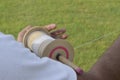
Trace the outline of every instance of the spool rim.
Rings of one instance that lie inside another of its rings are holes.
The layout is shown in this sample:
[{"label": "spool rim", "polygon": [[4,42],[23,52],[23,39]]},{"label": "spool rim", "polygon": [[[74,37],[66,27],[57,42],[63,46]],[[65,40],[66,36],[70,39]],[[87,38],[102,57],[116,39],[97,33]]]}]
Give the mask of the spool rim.
[{"label": "spool rim", "polygon": [[[42,57],[48,56],[48,57],[53,59],[50,55],[50,54],[53,49],[57,48],[57,47],[63,47],[63,48],[66,48],[66,50],[68,51],[68,54],[67,53],[65,53],[66,56],[64,56],[66,58],[68,57],[68,60],[70,60],[72,62],[74,57],[74,50],[73,47],[69,44],[69,42],[66,41],[61,39],[54,40],[54,41],[47,45],[45,48],[44,51],[42,52],[43,54],[42,55],[41,54],[37,54]],[[52,53],[53,56],[55,54],[56,55],[57,53]],[[58,42],[61,42],[61,43],[58,43]],[[63,43],[62,45],[61,43]],[[64,49],[63,50],[65,52]],[[54,58],[56,60],[56,59]],[[56,43],[57,43],[57,44]],[[55,51],[54,51],[55,52]],[[63,54],[64,55],[64,54]]]}]

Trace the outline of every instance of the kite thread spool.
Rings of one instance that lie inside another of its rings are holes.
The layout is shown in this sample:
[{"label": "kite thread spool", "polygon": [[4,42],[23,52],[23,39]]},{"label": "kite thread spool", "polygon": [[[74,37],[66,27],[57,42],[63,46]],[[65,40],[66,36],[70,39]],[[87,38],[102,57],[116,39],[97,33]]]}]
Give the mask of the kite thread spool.
[{"label": "kite thread spool", "polygon": [[41,28],[34,28],[36,27],[32,28],[27,32],[26,33],[24,36],[23,41],[24,45],[29,48],[37,55],[40,57],[46,57],[46,56],[56,60],[60,60],[59,61],[72,67],[78,74],[82,74],[83,72],[82,70],[71,62],[69,61],[73,61],[73,58],[74,54],[73,56],[74,51],[72,47],[67,41],[60,39],[55,39],[51,37],[50,38],[50,34],[48,32]]},{"label": "kite thread spool", "polygon": [[73,61],[74,54],[73,56],[74,51],[72,46],[66,41],[61,39],[55,39],[49,36],[51,35],[46,31],[44,29],[38,28],[33,28],[27,32],[24,37],[23,40],[24,45],[29,48],[37,55],[40,57],[44,57],[46,56],[56,60],[56,57],[59,52],[62,56],[63,56],[70,60],[71,61]]}]

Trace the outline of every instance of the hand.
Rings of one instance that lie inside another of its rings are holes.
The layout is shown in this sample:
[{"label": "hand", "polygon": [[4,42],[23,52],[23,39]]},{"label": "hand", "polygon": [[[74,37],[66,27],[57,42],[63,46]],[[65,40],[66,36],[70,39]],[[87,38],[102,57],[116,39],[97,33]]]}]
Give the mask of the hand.
[{"label": "hand", "polygon": [[[53,31],[52,30],[56,29],[56,25],[55,24],[51,24],[43,27],[44,28],[50,32],[51,36],[51,37],[55,38],[66,39],[68,36],[65,34],[63,34],[67,31],[64,29],[60,29]],[[32,28],[32,26],[28,26],[25,28],[20,32],[19,32],[17,40],[20,42],[22,42],[24,34],[30,29]]]}]

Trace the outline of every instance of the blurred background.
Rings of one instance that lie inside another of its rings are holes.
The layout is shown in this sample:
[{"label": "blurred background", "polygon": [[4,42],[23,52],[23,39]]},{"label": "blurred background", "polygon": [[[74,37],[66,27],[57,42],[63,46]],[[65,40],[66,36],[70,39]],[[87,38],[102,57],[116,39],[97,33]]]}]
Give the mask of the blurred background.
[{"label": "blurred background", "polygon": [[38,26],[42,26],[53,23],[57,24],[58,29],[59,28],[66,28],[67,30],[67,35],[68,33],[69,37],[67,40],[71,43],[74,48],[75,52],[74,63],[82,68],[86,71],[88,71],[92,66],[100,57],[119,35],[120,33],[120,1],[118,0],[0,0],[0,31],[5,33],[7,34],[11,34],[15,36],[16,39],[18,32],[28,25]]}]

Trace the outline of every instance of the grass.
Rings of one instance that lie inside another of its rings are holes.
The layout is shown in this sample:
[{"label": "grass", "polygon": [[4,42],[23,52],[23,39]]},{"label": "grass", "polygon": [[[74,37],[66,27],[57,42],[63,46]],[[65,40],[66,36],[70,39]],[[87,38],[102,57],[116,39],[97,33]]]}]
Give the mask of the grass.
[{"label": "grass", "polygon": [[[69,36],[68,41],[72,44],[75,49],[75,52],[74,63],[86,70],[86,71],[90,69],[90,68],[103,53],[112,43],[117,37],[119,35],[120,17],[120,1],[116,0],[68,0],[20,0],[0,0],[0,31],[14,35],[16,38],[18,32],[27,25],[41,25],[41,26],[52,23],[56,23],[58,25],[58,29],[63,27],[67,29],[67,33]],[[113,32],[112,34],[106,37],[93,41],[93,40],[109,33]],[[87,43],[90,43],[86,45],[83,45]]]}]

